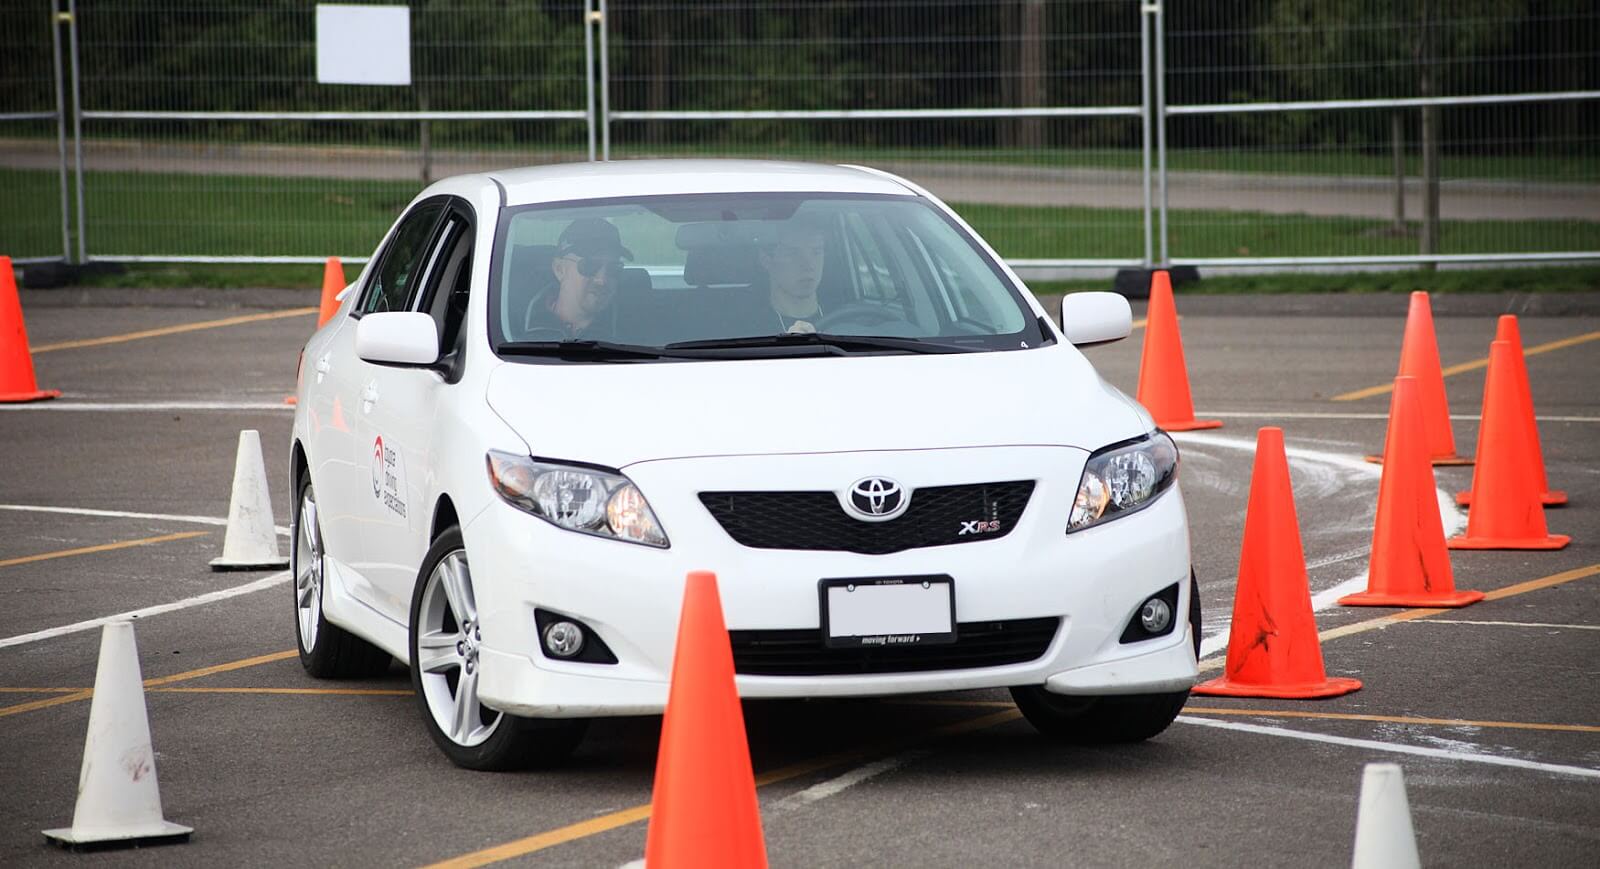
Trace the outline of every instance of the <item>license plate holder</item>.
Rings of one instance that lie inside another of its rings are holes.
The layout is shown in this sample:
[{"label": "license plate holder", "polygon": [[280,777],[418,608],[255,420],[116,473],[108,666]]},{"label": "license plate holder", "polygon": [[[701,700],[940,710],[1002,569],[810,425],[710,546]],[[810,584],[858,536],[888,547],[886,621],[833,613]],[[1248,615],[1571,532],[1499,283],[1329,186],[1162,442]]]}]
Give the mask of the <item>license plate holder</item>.
[{"label": "license plate holder", "polygon": [[953,578],[946,574],[886,577],[830,578],[818,581],[823,644],[829,648],[887,648],[955,643],[957,638]]}]

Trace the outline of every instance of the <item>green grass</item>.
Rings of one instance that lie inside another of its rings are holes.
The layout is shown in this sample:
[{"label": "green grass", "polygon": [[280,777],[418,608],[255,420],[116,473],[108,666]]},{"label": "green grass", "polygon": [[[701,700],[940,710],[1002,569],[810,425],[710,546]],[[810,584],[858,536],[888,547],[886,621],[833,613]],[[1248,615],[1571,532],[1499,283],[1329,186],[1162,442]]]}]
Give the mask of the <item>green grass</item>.
[{"label": "green grass", "polygon": [[[1400,293],[1422,290],[1437,293],[1556,292],[1600,292],[1600,266],[1563,266],[1495,269],[1455,269],[1430,272],[1414,269],[1400,271],[1339,273],[1335,274],[1274,274],[1209,276],[1201,269],[1201,281],[1183,285],[1183,294]],[[1109,288],[1105,280],[1071,280],[1067,281],[1028,281],[1030,288],[1040,295]]]},{"label": "green grass", "polygon": [[[89,173],[87,187],[89,250],[99,255],[256,255],[359,256],[368,255],[392,220],[419,189],[417,182],[128,173]],[[1177,210],[1170,213],[1170,253],[1175,258],[1258,256],[1335,256],[1416,254],[1415,234],[1394,234],[1386,220],[1316,217],[1242,212]],[[1032,207],[955,203],[955,207],[1007,258],[1121,259],[1141,256],[1143,217],[1139,210],[1072,207]],[[1600,223],[1566,220],[1444,221],[1439,252],[1446,254],[1510,251],[1600,251]],[[18,206],[0,209],[0,251],[17,257],[60,254],[57,177],[51,172],[0,170],[0,199]],[[212,269],[164,266],[138,269],[122,277],[99,278],[124,285],[316,286],[316,266],[250,266]],[[1273,291],[1271,281],[1256,291]]]}]

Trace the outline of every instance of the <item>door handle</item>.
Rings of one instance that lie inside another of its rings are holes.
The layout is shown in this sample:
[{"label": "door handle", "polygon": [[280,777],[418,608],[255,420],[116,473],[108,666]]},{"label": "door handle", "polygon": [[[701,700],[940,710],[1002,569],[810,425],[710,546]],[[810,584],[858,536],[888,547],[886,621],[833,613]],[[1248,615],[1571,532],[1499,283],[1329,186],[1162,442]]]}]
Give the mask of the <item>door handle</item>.
[{"label": "door handle", "polygon": [[370,383],[366,385],[361,396],[364,411],[370,411],[373,405],[375,405],[379,399],[379,392],[375,383]]},{"label": "door handle", "polygon": [[317,360],[314,366],[314,370],[317,376],[317,382],[321,383],[324,377],[331,369],[331,364],[329,355],[325,354]]}]

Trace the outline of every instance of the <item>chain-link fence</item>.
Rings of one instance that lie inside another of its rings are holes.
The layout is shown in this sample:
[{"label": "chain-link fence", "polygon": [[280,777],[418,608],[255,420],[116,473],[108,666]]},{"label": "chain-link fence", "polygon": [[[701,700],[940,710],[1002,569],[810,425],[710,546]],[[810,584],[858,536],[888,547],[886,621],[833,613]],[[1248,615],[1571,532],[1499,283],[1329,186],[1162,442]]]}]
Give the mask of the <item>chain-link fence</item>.
[{"label": "chain-link fence", "polygon": [[1582,0],[1259,0],[1230,4],[1122,0],[725,0],[410,1],[411,85],[395,87],[317,84],[315,3],[167,0],[0,0],[0,192],[15,205],[0,212],[0,252],[81,259],[311,261],[332,253],[359,259],[426,180],[466,171],[544,162],[686,156],[742,156],[867,164],[900,173],[949,201],[1014,264],[1036,268],[1191,263],[1211,266],[1600,258],[1600,8]]}]

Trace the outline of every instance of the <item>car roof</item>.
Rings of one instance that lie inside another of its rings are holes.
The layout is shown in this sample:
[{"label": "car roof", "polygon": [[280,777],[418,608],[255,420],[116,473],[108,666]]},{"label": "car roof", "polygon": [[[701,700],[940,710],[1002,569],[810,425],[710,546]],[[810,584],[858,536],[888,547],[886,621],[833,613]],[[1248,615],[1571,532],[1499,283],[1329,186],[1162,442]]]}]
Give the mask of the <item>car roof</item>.
[{"label": "car roof", "polygon": [[487,176],[504,187],[507,206],[626,196],[755,192],[805,192],[895,195],[912,195],[916,193],[891,176],[855,167],[780,161],[697,159],[678,159],[569,163],[487,172]]}]

